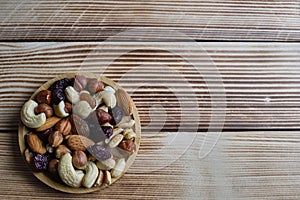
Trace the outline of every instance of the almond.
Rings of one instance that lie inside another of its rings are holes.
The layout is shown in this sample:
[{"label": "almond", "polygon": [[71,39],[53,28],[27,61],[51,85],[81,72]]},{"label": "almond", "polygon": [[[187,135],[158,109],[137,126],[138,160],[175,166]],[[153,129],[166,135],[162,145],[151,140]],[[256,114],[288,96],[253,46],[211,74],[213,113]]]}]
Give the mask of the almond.
[{"label": "almond", "polygon": [[84,136],[80,135],[70,135],[68,138],[67,143],[70,149],[76,151],[86,151],[86,148],[90,146],[93,146],[94,144],[94,142],[88,138]]},{"label": "almond", "polygon": [[46,152],[47,151],[45,146],[39,137],[35,134],[28,134],[27,137],[27,141],[30,148],[33,152],[41,154],[45,154]]},{"label": "almond", "polygon": [[37,133],[38,132],[44,131],[54,126],[57,122],[61,120],[62,119],[54,116],[53,117],[47,118],[45,123],[43,125],[36,129]]}]

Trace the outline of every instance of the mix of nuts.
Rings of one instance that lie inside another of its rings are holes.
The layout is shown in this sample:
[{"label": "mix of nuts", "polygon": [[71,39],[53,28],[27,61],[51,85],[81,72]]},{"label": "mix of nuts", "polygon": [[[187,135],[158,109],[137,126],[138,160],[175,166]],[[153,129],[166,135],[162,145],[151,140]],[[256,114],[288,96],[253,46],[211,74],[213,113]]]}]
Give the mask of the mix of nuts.
[{"label": "mix of nuts", "polygon": [[126,101],[127,97],[123,94],[124,90],[117,90],[95,78],[88,78],[83,75],[76,75],[73,79],[64,78],[55,82],[46,90],[42,90],[35,96],[34,100],[30,100],[25,103],[21,111],[21,119],[23,123],[29,130],[25,137],[26,149],[24,153],[27,162],[37,171],[42,171],[48,174],[54,179],[71,187],[84,187],[89,188],[104,185],[110,185],[113,179],[121,176],[125,169],[127,159],[136,151],[136,134],[133,129],[135,122],[133,119],[131,108]]}]

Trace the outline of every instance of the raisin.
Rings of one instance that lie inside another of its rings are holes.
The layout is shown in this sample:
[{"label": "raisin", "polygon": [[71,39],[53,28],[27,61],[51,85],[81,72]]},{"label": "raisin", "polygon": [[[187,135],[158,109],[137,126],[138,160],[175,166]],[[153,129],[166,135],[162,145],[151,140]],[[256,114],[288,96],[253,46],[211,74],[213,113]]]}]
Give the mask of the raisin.
[{"label": "raisin", "polygon": [[103,131],[103,132],[107,138],[111,137],[112,133],[113,135],[113,130],[111,126],[101,126],[101,127]]}]

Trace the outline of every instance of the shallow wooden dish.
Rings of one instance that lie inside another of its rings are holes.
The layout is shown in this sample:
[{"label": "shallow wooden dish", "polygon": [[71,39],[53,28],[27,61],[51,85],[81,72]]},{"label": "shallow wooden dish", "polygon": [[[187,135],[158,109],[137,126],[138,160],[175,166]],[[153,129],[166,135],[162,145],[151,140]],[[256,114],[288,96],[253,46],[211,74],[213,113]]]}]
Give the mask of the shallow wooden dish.
[{"label": "shallow wooden dish", "polygon": [[[34,99],[38,92],[42,90],[48,89],[54,82],[63,78],[73,78],[77,75],[84,75],[89,78],[96,78],[100,80],[107,85],[113,87],[117,91],[121,91],[116,93],[116,97],[118,93],[119,94],[125,95],[120,105],[118,101],[119,106],[126,110],[126,109],[130,108],[132,113],[132,117],[135,121],[135,124],[132,129],[136,132],[137,136],[135,139],[136,147],[136,151],[131,155],[129,157],[126,161],[126,166],[124,171],[121,176],[116,178],[112,178],[112,184],[122,177],[133,163],[139,149],[141,134],[141,129],[139,117],[137,110],[132,100],[128,94],[119,86],[113,81],[103,76],[87,73],[67,73],[69,74],[64,74],[57,77],[47,82],[34,92],[30,99]],[[87,188],[82,187],[78,188],[73,188],[58,182],[48,176],[46,172],[36,172],[30,167],[34,176],[47,185],[55,189],[63,192],[72,193],[89,193],[97,191],[103,189],[108,186],[103,185],[97,187]],[[29,166],[25,159],[24,152],[26,148],[25,137],[24,137],[29,130],[21,121],[19,124],[18,134],[19,146],[22,156],[24,159],[25,163]],[[129,106],[125,109],[124,106]]]}]

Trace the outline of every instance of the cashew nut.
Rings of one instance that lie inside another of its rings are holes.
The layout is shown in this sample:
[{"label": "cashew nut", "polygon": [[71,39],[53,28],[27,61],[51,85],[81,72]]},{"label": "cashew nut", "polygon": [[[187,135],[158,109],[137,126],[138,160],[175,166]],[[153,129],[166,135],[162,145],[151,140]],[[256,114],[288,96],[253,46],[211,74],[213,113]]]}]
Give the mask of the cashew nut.
[{"label": "cashew nut", "polygon": [[115,107],[117,103],[116,98],[113,92],[105,90],[100,92],[99,92],[94,95],[94,97],[96,100],[96,102],[97,106],[101,104],[103,102],[104,102],[106,106],[111,108]]},{"label": "cashew nut", "polygon": [[105,171],[104,178],[104,183],[107,187],[108,186],[112,184],[111,176],[111,173],[109,171]]},{"label": "cashew nut", "polygon": [[109,91],[115,94],[116,90],[115,92],[115,89],[110,86],[106,86],[106,88],[105,86],[103,90],[108,91]]},{"label": "cashew nut", "polygon": [[101,170],[108,170],[112,169],[115,165],[115,160],[112,158],[107,159],[102,161],[97,161],[96,163],[97,167]]},{"label": "cashew nut", "polygon": [[75,87],[69,86],[65,89],[65,94],[67,98],[70,102],[74,104],[78,102],[80,99],[79,93],[73,88]]},{"label": "cashew nut", "polygon": [[120,159],[116,162],[115,166],[111,171],[111,175],[112,177],[116,177],[120,176],[123,172],[125,168],[126,164],[125,160],[126,159],[122,158]]},{"label": "cashew nut", "polygon": [[59,101],[61,102],[57,105],[55,105],[53,106],[55,114],[59,117],[61,117],[61,118],[69,116],[69,115],[65,110],[65,105],[64,101]]},{"label": "cashew nut", "polygon": [[131,139],[136,137],[136,133],[130,128],[128,128],[124,130],[123,134],[125,139]]},{"label": "cashew nut", "polygon": [[135,121],[129,116],[123,116],[121,121],[117,124],[117,127],[124,128],[122,129],[131,128],[135,123]]},{"label": "cashew nut", "polygon": [[94,184],[98,176],[99,171],[95,163],[90,161],[87,164],[86,168],[85,169],[86,173],[84,177],[83,176],[82,185],[87,188],[91,188]]},{"label": "cashew nut", "polygon": [[46,117],[45,113],[41,113],[37,115],[35,115],[34,110],[34,108],[38,106],[38,105],[39,104],[32,100],[28,100],[23,106],[21,112],[21,119],[24,125],[30,128],[37,128],[44,124],[46,121]]},{"label": "cashew nut", "polygon": [[85,175],[82,170],[75,170],[72,164],[72,156],[69,154],[71,153],[65,153],[61,158],[58,164],[58,172],[61,179],[64,183],[72,187],[76,187],[76,188],[80,187],[82,182],[83,178]]},{"label": "cashew nut", "polygon": [[83,119],[87,118],[93,110],[87,101],[79,101],[78,103],[73,106],[73,113],[78,115],[79,116]]}]

